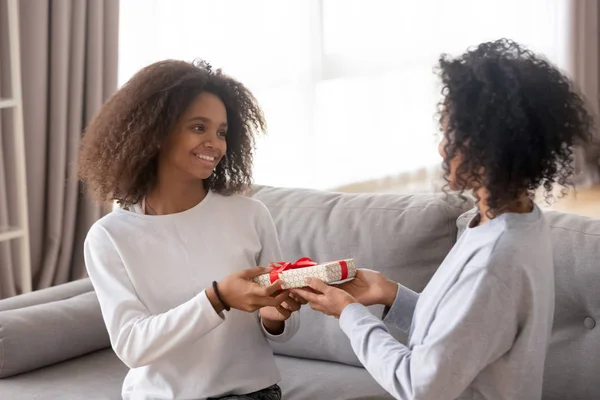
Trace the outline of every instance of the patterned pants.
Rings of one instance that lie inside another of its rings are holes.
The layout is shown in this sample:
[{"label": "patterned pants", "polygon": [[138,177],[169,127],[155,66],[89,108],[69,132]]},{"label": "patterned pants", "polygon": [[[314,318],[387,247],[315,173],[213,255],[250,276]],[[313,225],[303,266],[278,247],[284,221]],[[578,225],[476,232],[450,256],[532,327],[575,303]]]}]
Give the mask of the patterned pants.
[{"label": "patterned pants", "polygon": [[282,396],[281,390],[278,385],[274,385],[270,387],[253,393],[242,395],[230,395],[223,397],[212,399],[215,400],[281,400]]}]

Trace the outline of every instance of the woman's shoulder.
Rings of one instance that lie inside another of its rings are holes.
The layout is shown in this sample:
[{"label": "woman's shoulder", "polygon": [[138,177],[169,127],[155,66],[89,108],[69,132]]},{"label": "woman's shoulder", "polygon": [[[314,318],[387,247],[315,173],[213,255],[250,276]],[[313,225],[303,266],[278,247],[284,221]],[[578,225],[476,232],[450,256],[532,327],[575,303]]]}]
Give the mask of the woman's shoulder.
[{"label": "woman's shoulder", "polygon": [[265,204],[258,200],[250,196],[242,194],[238,194],[224,195],[216,193],[212,194],[218,201],[223,206],[242,210],[245,212],[254,212],[258,214],[264,214],[264,212],[268,210]]},{"label": "woman's shoulder", "polygon": [[129,228],[134,228],[135,222],[140,222],[135,217],[135,213],[119,208],[115,208],[115,209],[94,222],[88,231],[86,238],[87,242],[91,240],[96,241],[108,240],[118,234],[130,235],[131,233]]}]

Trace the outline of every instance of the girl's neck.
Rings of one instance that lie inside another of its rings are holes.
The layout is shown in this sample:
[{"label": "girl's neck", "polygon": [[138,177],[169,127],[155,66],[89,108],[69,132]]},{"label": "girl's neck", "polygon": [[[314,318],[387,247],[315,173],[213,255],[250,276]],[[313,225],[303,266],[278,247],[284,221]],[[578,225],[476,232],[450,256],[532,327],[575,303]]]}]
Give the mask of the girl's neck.
[{"label": "girl's neck", "polygon": [[197,179],[177,179],[172,175],[168,177],[163,176],[159,173],[157,183],[151,191],[146,195],[145,202],[145,210],[146,214],[151,214],[162,215],[178,213],[191,209],[201,202],[205,197],[207,193],[202,181]]},{"label": "girl's neck", "polygon": [[[495,217],[505,213],[518,213],[522,214],[531,212],[533,208],[533,202],[525,190],[517,199],[509,203],[499,206],[497,210],[495,210]],[[482,225],[490,220],[489,216],[491,208],[488,204],[489,193],[486,188],[482,188],[477,191],[477,207],[479,211],[479,216],[478,225]]]}]

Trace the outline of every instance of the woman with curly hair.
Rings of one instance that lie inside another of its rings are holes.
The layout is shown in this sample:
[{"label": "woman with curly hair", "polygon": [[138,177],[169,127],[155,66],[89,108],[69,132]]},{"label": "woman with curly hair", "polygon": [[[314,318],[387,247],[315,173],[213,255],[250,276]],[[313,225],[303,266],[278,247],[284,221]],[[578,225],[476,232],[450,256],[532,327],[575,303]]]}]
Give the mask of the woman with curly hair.
[{"label": "woman with curly hair", "polygon": [[251,282],[251,278],[270,271],[265,266],[282,258],[275,226],[267,209],[262,203],[241,195],[251,183],[251,168],[255,133],[265,127],[264,117],[252,94],[240,83],[203,63],[192,64],[181,61],[162,61],[142,69],[107,102],[89,125],[83,138],[79,164],[79,176],[100,201],[116,201],[120,207],[91,227],[85,242],[85,261],[90,278],[96,292],[114,351],[130,369],[122,388],[123,399],[203,399],[220,397],[247,399],[280,399],[281,392],[277,384],[280,378],[268,340],[287,341],[298,329],[297,312],[301,305],[275,281],[268,289]]},{"label": "woman with curly hair", "polygon": [[[533,192],[541,186],[549,197],[554,183],[567,184],[572,173],[573,144],[586,142],[591,135],[592,119],[570,81],[547,61],[511,41],[500,40],[482,44],[457,58],[441,57],[439,65],[444,97],[440,121],[444,137],[440,147],[446,178],[451,189],[473,191],[477,199],[477,213],[422,293],[418,294],[373,271],[359,270],[356,279],[338,289],[314,279],[310,284],[314,291],[296,290],[316,309],[339,318],[341,327],[348,337],[357,356],[381,386],[398,399],[541,399],[545,357],[552,329],[554,306],[554,268],[550,231],[542,212],[533,201]],[[408,345],[401,344],[389,334],[385,324],[395,326],[409,335]],[[386,310],[383,322],[372,315],[364,305],[385,304]]]}]

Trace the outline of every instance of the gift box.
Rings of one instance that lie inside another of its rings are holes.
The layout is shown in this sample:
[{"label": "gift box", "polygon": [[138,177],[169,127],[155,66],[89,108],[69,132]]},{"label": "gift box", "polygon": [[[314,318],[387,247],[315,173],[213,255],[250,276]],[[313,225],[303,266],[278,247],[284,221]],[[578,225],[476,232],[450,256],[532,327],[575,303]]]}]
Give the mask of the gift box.
[{"label": "gift box", "polygon": [[317,263],[308,258],[302,258],[294,262],[277,262],[270,265],[273,269],[272,273],[260,275],[252,280],[262,286],[268,286],[279,279],[282,285],[282,289],[286,289],[306,287],[305,278],[317,278],[327,283],[332,283],[341,281],[352,278],[356,275],[356,267],[353,259],[340,260],[322,263]]}]

